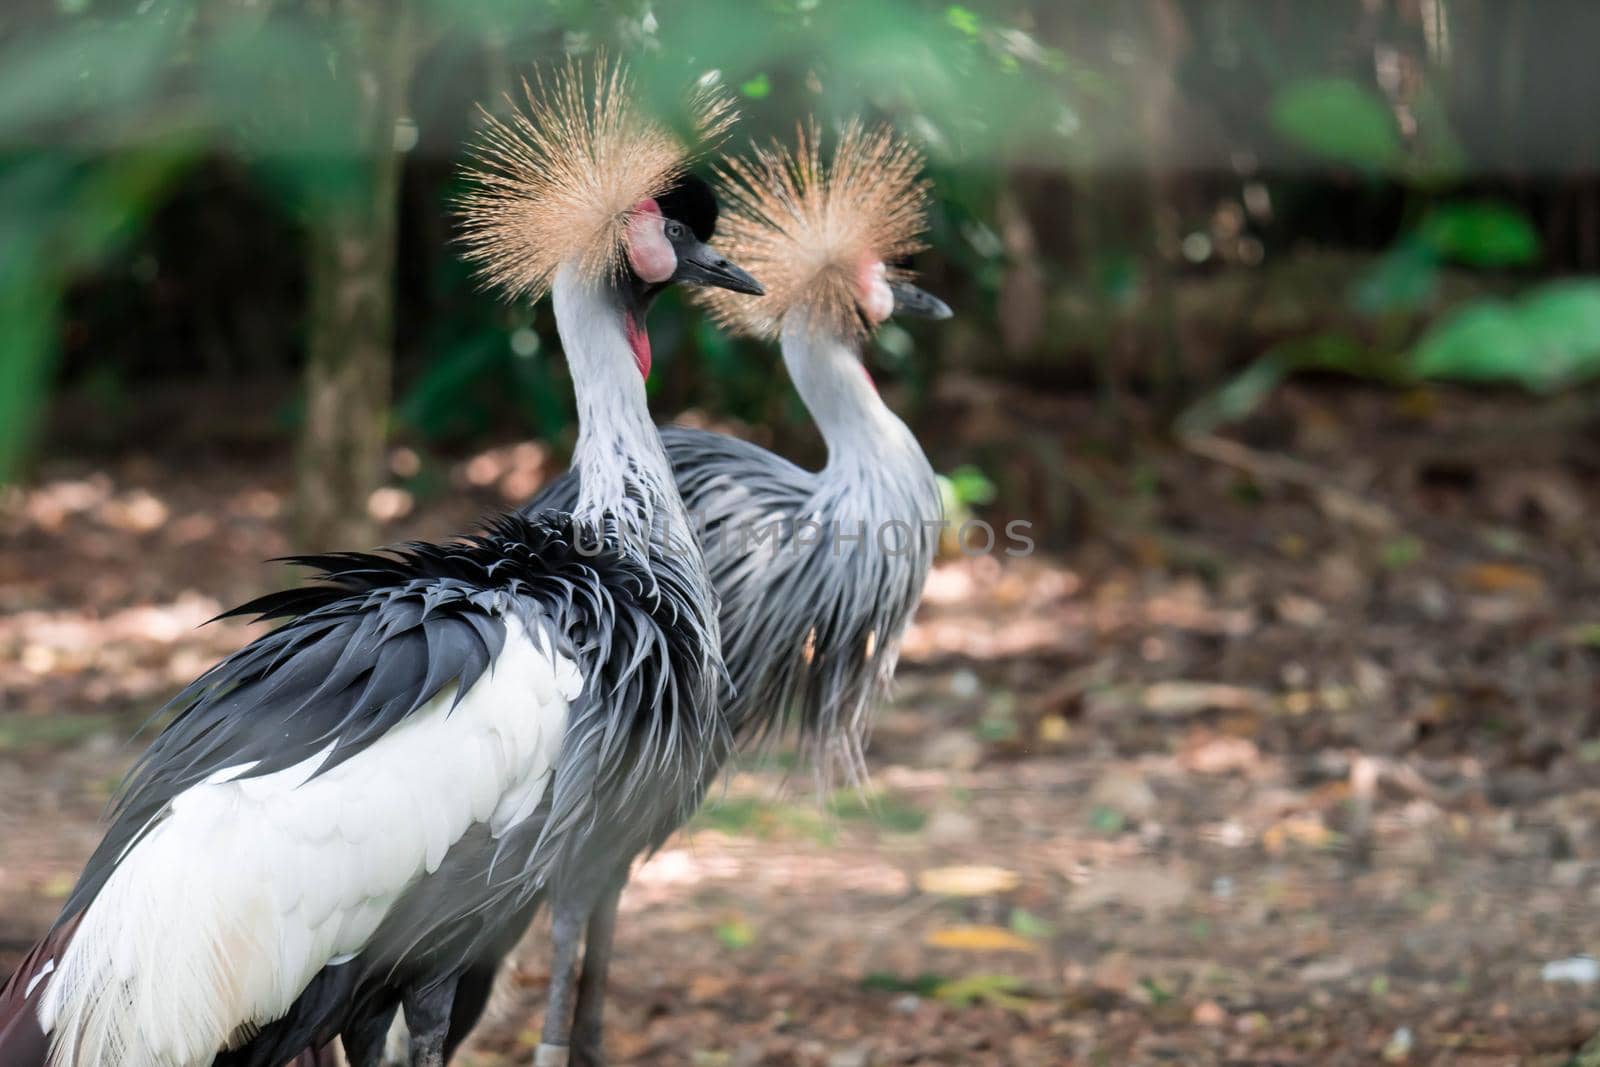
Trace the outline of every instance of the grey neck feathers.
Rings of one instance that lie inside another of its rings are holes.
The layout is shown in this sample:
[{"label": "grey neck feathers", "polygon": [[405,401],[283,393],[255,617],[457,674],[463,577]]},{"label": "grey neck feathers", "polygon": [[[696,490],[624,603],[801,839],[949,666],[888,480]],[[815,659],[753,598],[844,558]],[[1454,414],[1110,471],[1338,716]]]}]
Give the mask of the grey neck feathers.
[{"label": "grey neck feathers", "polygon": [[[776,648],[805,648],[803,655],[761,670],[738,692],[737,729],[758,734],[780,722],[783,711],[798,704],[802,731],[809,737],[822,768],[841,765],[852,779],[861,780],[872,705],[884,696],[894,673],[900,640],[918,601],[936,549],[937,533],[929,526],[942,516],[935,474],[910,430],[887,406],[871,382],[855,348],[792,312],[785,319],[780,342],[788,371],[828,445],[827,465],[813,476],[799,513],[821,519],[831,532],[826,543],[788,555],[791,565],[779,582],[788,602],[805,606],[779,622],[740,617],[737,602],[725,609],[724,630],[736,644],[741,640]],[[736,648],[728,662],[744,662]]]},{"label": "grey neck feathers", "polygon": [[689,535],[687,518],[657,431],[649,415],[644,381],[635,361],[616,296],[607,283],[584,281],[569,264],[559,271],[552,290],[558,328],[574,381],[580,430],[573,458],[581,486],[574,516],[595,523],[609,516],[616,520],[625,539],[638,546],[649,540],[691,553],[697,570],[698,551]]},{"label": "grey neck feathers", "polygon": [[[882,399],[864,367],[857,348],[818,328],[801,312],[795,310],[785,318],[780,342],[786,367],[802,399],[821,432],[828,449],[828,462],[818,476],[820,484],[840,491],[844,500],[858,502],[865,518],[880,521],[899,519],[909,522],[937,518],[937,491],[928,462],[913,434]],[[885,487],[898,487],[887,501],[871,490]],[[933,511],[928,511],[928,492],[932,491]],[[897,513],[910,507],[915,513]]]}]

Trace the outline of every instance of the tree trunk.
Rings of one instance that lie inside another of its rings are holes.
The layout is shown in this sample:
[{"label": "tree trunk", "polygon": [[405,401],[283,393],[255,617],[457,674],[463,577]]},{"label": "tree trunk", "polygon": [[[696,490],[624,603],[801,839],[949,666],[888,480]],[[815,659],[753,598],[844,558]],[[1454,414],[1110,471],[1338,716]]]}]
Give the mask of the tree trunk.
[{"label": "tree trunk", "polygon": [[1157,404],[1164,418],[1170,419],[1180,410],[1187,393],[1182,333],[1177,304],[1174,262],[1182,239],[1177,198],[1178,133],[1181,103],[1177,79],[1179,66],[1191,43],[1183,12],[1173,0],[1149,0],[1144,33],[1150,44],[1149,68],[1139,83],[1139,124],[1144,152],[1142,161],[1147,242],[1146,255],[1147,282],[1158,327],[1155,353],[1150,368]]},{"label": "tree trunk", "polygon": [[410,65],[405,5],[401,0],[336,0],[330,13],[347,75],[359,88],[359,122],[355,134],[357,181],[351,194],[335,198],[316,212],[309,231],[310,314],[304,421],[298,448],[296,498],[296,540],[304,549],[367,548],[376,540],[376,528],[368,513],[368,498],[381,483],[390,399],[399,170],[393,130],[403,110]]}]

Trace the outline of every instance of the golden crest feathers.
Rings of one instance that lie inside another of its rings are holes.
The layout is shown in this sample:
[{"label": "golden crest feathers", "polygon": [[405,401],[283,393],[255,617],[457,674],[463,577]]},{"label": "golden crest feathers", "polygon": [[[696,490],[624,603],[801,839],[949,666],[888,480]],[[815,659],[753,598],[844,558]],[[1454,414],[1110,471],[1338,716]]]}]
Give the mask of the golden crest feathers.
[{"label": "golden crest feathers", "polygon": [[920,236],[926,226],[927,183],[918,178],[923,162],[919,152],[887,126],[868,130],[854,120],[841,130],[829,164],[823,162],[818,128],[814,122],[799,128],[794,151],[778,142],[754,148],[752,158],[725,161],[718,172],[722,208],[719,244],[726,254],[761,279],[768,295],[754,299],[711,289],[696,290],[693,295],[726,329],[759,336],[775,336],[786,313],[796,308],[806,310],[815,325],[845,339],[862,340],[870,329],[858,308],[860,276],[865,266],[875,261],[890,264],[890,280],[908,277],[892,263],[923,248]]},{"label": "golden crest feathers", "polygon": [[[637,108],[627,68],[600,58],[588,64],[571,59],[549,82],[538,72],[532,85],[523,81],[524,107],[511,103],[510,115],[502,118],[485,112],[485,123],[466,173],[473,187],[459,202],[467,259],[477,264],[482,278],[513,296],[538,298],[548,290],[560,265],[570,261],[591,278],[622,269],[627,222],[636,204],[665,193],[687,168],[693,153],[667,126]],[[735,121],[731,98],[703,79],[689,100],[696,135],[703,141],[718,140]]]}]

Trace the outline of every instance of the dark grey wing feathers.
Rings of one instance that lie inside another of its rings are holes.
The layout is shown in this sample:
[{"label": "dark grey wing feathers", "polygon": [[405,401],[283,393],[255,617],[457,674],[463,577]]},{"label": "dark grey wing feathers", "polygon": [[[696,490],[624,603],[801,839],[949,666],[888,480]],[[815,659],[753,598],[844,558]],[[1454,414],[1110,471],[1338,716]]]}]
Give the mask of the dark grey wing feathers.
[{"label": "dark grey wing feathers", "polygon": [[[222,770],[241,767],[238,778],[270,774],[328,752],[315,773],[322,773],[354,755],[452,684],[464,694],[488,669],[505,642],[502,607],[537,615],[540,610],[489,584],[495,550],[487,541],[453,546],[408,546],[392,556],[348,554],[297,558],[292,562],[328,568],[317,586],[267,595],[228,614],[289,619],[282,627],[254,641],[191,683],[162,712],[173,717],[133,768],[112,805],[111,824],[62,913],[64,920],[88,905],[125,852],[180,793]],[[480,556],[474,583],[470,557]]]}]

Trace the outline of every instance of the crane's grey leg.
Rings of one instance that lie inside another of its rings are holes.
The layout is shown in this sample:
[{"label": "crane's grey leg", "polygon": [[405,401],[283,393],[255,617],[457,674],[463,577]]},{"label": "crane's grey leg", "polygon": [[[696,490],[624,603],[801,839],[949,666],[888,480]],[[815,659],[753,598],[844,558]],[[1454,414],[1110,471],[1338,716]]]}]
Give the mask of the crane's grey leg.
[{"label": "crane's grey leg", "polygon": [[371,1014],[354,1021],[344,1029],[340,1036],[348,1067],[385,1067],[385,1045],[390,1026],[395,1014],[394,1007]]},{"label": "crane's grey leg", "polygon": [[626,880],[626,872],[605,889],[596,904],[588,922],[582,968],[577,991],[573,1037],[573,1067],[604,1067],[603,1044],[603,1016],[609,967],[611,962],[619,899]]},{"label": "crane's grey leg", "polygon": [[587,909],[568,901],[559,901],[554,906],[552,916],[552,952],[551,981],[540,1044],[535,1052],[534,1067],[565,1067],[569,1064],[578,953]]},{"label": "crane's grey leg", "polygon": [[444,1046],[448,1032],[456,981],[453,977],[430,986],[408,988],[402,1001],[406,1025],[410,1034],[411,1052],[411,1067],[444,1067]]},{"label": "crane's grey leg", "polygon": [[450,1034],[445,1044],[445,1056],[447,1064],[481,1019],[494,989],[500,961],[496,959],[486,963],[479,963],[468,967],[458,980],[453,1004]]}]

